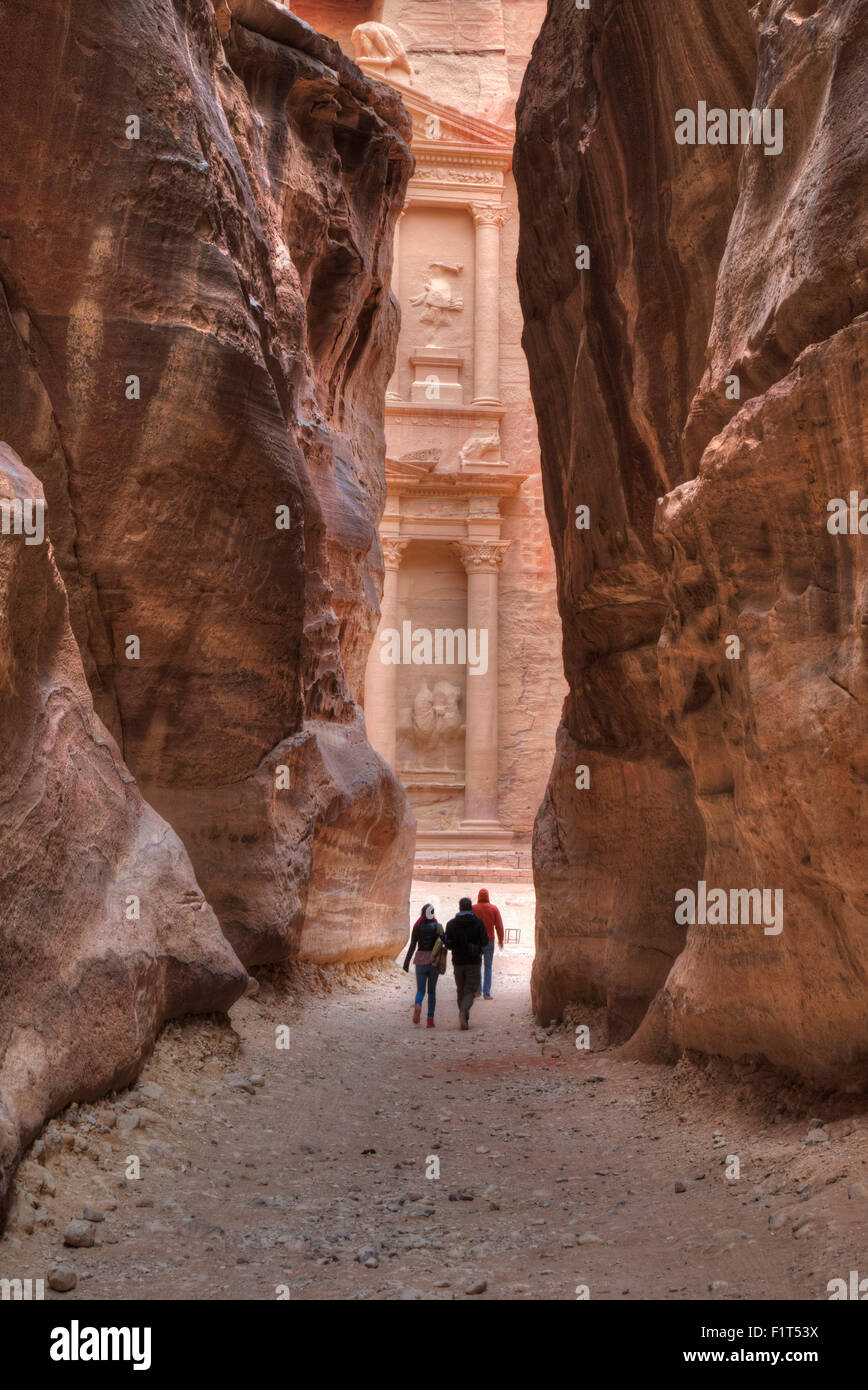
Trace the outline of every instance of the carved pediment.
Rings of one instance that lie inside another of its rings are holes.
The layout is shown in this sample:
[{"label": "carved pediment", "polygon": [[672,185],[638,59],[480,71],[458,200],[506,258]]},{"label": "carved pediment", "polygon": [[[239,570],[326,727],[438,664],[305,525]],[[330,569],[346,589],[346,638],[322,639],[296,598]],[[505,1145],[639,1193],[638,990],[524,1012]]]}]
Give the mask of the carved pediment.
[{"label": "carved pediment", "polygon": [[436,470],[440,457],[440,450],[421,450],[409,454],[400,459],[386,458],[386,474],[387,480],[398,482],[424,478]]},{"label": "carved pediment", "polygon": [[402,98],[411,116],[413,124],[412,148],[417,160],[438,162],[455,155],[480,156],[488,160],[493,158],[504,168],[510,167],[513,145],[513,133],[491,122],[469,116],[453,108],[430,99],[416,92],[402,89]]}]

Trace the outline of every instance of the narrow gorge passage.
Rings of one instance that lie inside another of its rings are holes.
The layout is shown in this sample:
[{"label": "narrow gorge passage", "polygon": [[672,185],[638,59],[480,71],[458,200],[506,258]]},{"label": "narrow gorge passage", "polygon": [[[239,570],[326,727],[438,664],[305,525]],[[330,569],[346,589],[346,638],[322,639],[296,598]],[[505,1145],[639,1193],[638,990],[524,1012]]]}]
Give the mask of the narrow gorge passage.
[{"label": "narrow gorge passage", "polygon": [[[49,1225],[12,1237],[21,1268],[46,1268],[61,1257],[79,1272],[76,1290],[50,1299],[410,1299],[571,1300],[584,1295],[614,1299],[824,1299],[829,1269],[850,1270],[858,1253],[852,1215],[868,1191],[868,1127],[829,1118],[822,1145],[808,1141],[810,1116],[774,1115],[777,1109],[809,1100],[757,1072],[735,1093],[731,1078],[684,1063],[675,1070],[618,1060],[615,1050],[578,1052],[571,1026],[549,1032],[534,1025],[529,1006],[530,950],[509,946],[495,961],[495,999],[474,1006],[469,1032],[459,1032],[451,970],[440,985],[436,1030],[415,1029],[410,1022],[410,987],[398,961],[323,971],[310,966],[279,982],[264,974],[258,994],[238,1001],[226,1022],[195,1019],[167,1027],[139,1084],[113,1099],[73,1108],[47,1126],[43,1161],[56,1186]],[[93,1248],[60,1251],[61,1231],[88,1206],[101,1215]],[[141,1181],[116,1178],[130,1153],[141,1157]],[[724,1167],[733,1154],[740,1158],[740,1180],[727,1180]],[[289,1051],[275,1048],[276,1028],[290,1025]],[[425,1176],[439,1158],[440,1178]]]},{"label": "narrow gorge passage", "polygon": [[[828,1380],[859,1338],[857,1322],[819,1304],[868,1300],[868,290],[866,230],[868,0],[2,0],[0,259],[0,1329],[27,1327],[33,1369],[93,1360],[224,1383],[297,1325],[285,1301],[592,1302],[566,1334],[626,1376],[689,1361],[813,1361]],[[343,1317],[333,1347],[365,1365]],[[423,1005],[437,982],[436,1028]]]}]

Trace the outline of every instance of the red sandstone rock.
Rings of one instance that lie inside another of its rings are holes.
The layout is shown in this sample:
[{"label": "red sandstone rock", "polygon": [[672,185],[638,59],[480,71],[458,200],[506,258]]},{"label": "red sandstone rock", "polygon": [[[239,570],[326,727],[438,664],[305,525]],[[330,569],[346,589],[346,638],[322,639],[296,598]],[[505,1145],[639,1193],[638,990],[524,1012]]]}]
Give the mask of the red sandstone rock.
[{"label": "red sandstone rock", "polygon": [[[165,1019],[189,1012],[227,1008],[242,991],[247,978],[203,896],[182,843],[172,829],[145,803],[111,736],[97,719],[69,623],[66,596],[47,541],[32,544],[7,526],[0,538],[0,1040],[0,1196],[4,1192],[16,1161],[47,1117],[74,1098],[87,1099],[131,1081]],[[39,483],[9,448],[0,444],[0,516],[6,499],[39,505],[44,497]]]},{"label": "red sandstone rock", "polygon": [[[54,551],[68,590],[72,623],[99,713],[116,738],[146,798],[180,835],[225,932],[247,964],[300,952],[331,959],[395,950],[405,938],[413,825],[404,794],[366,744],[356,702],[376,621],[380,557],[377,525],[384,498],[383,399],[393,360],[397,312],[389,291],[392,228],[409,172],[408,121],[395,92],[368,81],[338,48],[269,0],[176,6],[168,0],[15,3],[4,17],[4,41],[15,58],[3,86],[6,194],[0,214],[0,270],[6,299],[1,311],[0,427],[45,486]],[[131,635],[141,642],[138,660],[126,657]]]},{"label": "red sandstone rock", "polygon": [[[868,971],[865,833],[865,539],[828,535],[826,502],[865,486],[864,396],[866,284],[858,189],[864,186],[866,3],[764,3],[756,8],[683,0],[577,11],[570,0],[554,0],[526,76],[515,161],[522,213],[519,273],[571,689],[548,793],[534,837],[539,932],[533,1005],[545,1019],[574,997],[605,1004],[622,1036],[644,1020],[634,1050],[687,1047],[736,1056],[748,1051],[827,1083],[865,1084],[868,1059]],[[761,925],[682,926],[674,921],[675,893],[700,881],[727,889],[780,888],[784,893],[784,931],[768,936]],[[785,144],[777,157],[743,145],[678,145],[674,138],[676,110],[708,106],[782,109]],[[726,377],[740,377],[741,399],[726,401]],[[589,766],[590,789],[575,789],[575,767]],[[729,633],[741,638],[740,660],[725,658]],[[590,530],[574,527],[579,504],[590,507]],[[590,250],[587,271],[574,264],[581,244]]]},{"label": "red sandstone rock", "polygon": [[[521,207],[519,281],[525,316],[524,340],[539,427],[548,519],[557,562],[568,696],[555,767],[536,827],[537,945],[532,997],[539,1016],[551,1017],[576,996],[608,1004],[612,1032],[632,1032],[684,942],[670,908],[675,883],[694,880],[702,863],[704,837],[687,768],[664,728],[659,708],[656,646],[665,612],[662,568],[651,537],[657,496],[687,476],[679,437],[701,369],[714,300],[714,279],[737,194],[737,159],[730,149],[686,150],[673,142],[674,109],[699,99],[708,84],[722,103],[739,105],[748,94],[754,40],[746,12],[708,26],[701,5],[682,0],[672,8],[643,3],[619,8],[604,27],[599,5],[585,13],[565,4],[552,5],[534,51],[520,102],[515,166]],[[575,527],[576,507],[588,506],[594,523],[586,533]],[[659,83],[644,78],[648,51],[654,51]],[[590,248],[590,270],[576,269],[578,246]],[[576,768],[590,768],[590,788],[576,789]]]},{"label": "red sandstone rock", "polygon": [[[868,1077],[868,861],[865,826],[868,755],[866,632],[868,581],[868,537],[828,534],[826,499],[848,495],[864,467],[868,438],[864,383],[868,328],[864,320],[801,352],[792,371],[744,407],[706,449],[698,477],[671,493],[660,508],[660,540],[670,556],[670,608],[660,647],[661,701],[674,738],[690,765],[709,843],[701,878],[727,890],[759,886],[782,890],[782,927],[739,923],[694,926],[653,1008],[663,1018],[673,1043],[733,1057],[755,1053],[827,1085],[859,1087]],[[725,634],[741,638],[740,660],[725,658]]]}]

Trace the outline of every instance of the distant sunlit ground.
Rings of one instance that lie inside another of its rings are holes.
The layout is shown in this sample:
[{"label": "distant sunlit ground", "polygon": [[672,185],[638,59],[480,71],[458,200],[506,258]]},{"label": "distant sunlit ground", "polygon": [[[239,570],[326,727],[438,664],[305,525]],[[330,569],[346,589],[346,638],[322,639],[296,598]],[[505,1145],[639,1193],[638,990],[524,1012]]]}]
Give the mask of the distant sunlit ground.
[{"label": "distant sunlit ground", "polygon": [[480,887],[488,888],[491,901],[499,907],[505,928],[517,928],[520,933],[518,942],[508,942],[509,950],[534,951],[535,893],[533,883],[498,883],[482,879],[469,881],[433,882],[420,878],[413,881],[411,889],[411,910],[409,927],[418,917],[423,905],[429,901],[435,906],[438,920],[444,924],[457,912],[460,897],[469,895],[475,903]]}]

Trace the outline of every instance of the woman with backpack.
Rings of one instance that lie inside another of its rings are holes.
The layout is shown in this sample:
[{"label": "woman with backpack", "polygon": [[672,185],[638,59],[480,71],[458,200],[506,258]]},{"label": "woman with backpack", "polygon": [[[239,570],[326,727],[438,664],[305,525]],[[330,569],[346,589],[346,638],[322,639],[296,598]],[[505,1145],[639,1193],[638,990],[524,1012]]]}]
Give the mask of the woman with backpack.
[{"label": "woman with backpack", "polygon": [[421,1017],[421,1007],[427,990],[428,999],[427,1014],[427,1028],[433,1028],[436,1003],[436,986],[438,977],[445,969],[445,944],[443,927],[437,922],[435,910],[432,904],[424,904],[421,914],[413,927],[409,946],[403,966],[404,970],[409,973],[410,960],[415,946],[416,950],[414,959],[417,987],[413,1013],[413,1023],[418,1025]]}]

